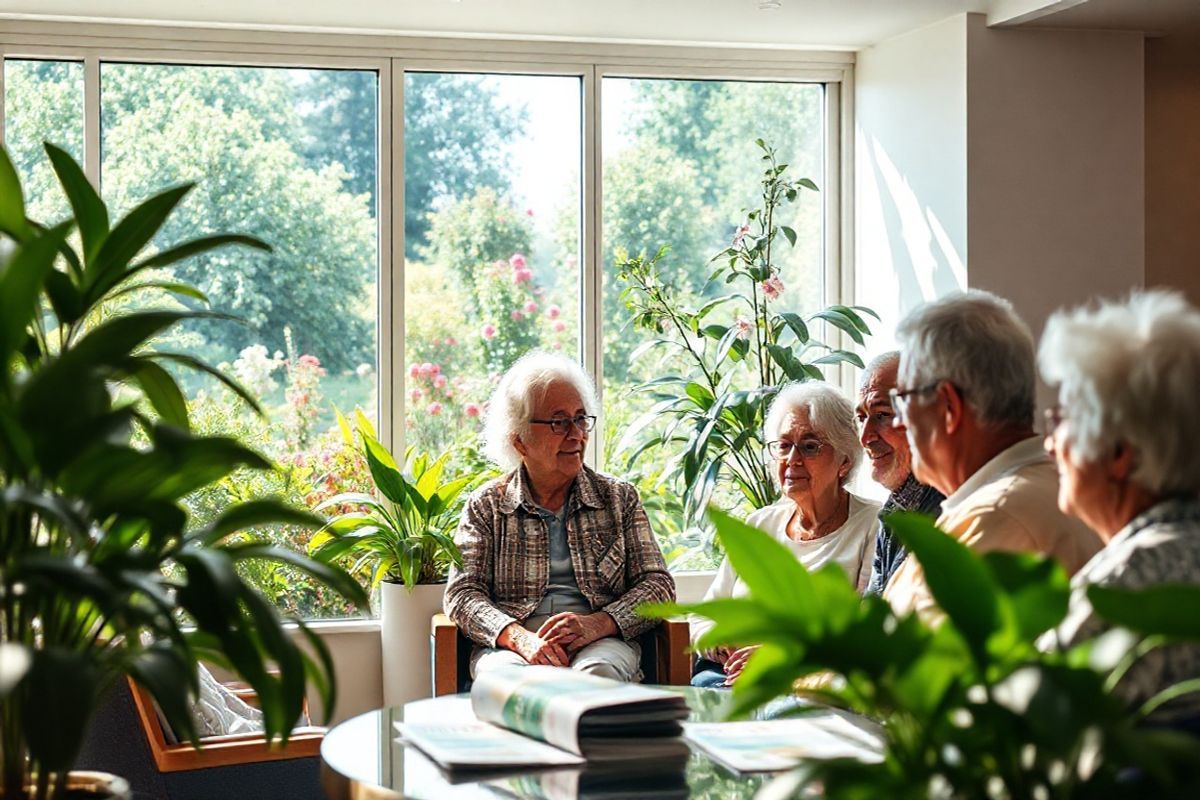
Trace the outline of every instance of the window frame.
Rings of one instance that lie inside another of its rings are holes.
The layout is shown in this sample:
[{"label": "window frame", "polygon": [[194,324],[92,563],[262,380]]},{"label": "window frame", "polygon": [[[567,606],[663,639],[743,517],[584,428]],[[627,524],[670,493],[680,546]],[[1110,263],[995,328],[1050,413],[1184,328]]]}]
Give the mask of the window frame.
[{"label": "window frame", "polygon": [[[378,304],[377,335],[379,426],[382,440],[396,451],[403,451],[406,371],[404,367],[404,75],[406,71],[577,76],[581,78],[582,137],[581,190],[581,285],[580,350],[583,362],[603,392],[601,316],[602,286],[602,84],[604,77],[816,83],[824,85],[824,182],[823,303],[854,298],[853,236],[854,52],[775,48],[739,48],[667,43],[604,42],[560,39],[309,32],[290,30],[7,20],[0,36],[0,142],[4,137],[4,63],[6,59],[55,59],[84,63],[84,170],[95,187],[100,183],[100,63],[113,62],[193,65],[372,70],[379,75],[377,177]],[[595,467],[603,450],[603,417],[589,443],[586,462]],[[841,365],[828,371],[829,381],[853,393],[853,371]],[[841,332],[830,328],[826,339],[838,348],[850,343]]]}]

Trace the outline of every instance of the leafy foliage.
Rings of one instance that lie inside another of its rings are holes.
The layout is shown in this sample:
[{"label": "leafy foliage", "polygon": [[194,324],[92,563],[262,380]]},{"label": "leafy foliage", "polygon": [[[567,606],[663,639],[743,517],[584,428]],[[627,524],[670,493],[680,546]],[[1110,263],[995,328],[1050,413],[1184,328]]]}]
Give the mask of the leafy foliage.
[{"label": "leafy foliage", "polygon": [[[26,218],[22,189],[8,154],[0,149],[0,643],[23,650],[31,666],[0,706],[0,757],[4,797],[20,797],[31,779],[37,798],[64,794],[66,778],[99,695],[123,675],[133,676],[150,691],[177,732],[195,739],[187,699],[198,690],[194,665],[200,657],[232,668],[257,690],[269,738],[286,738],[303,705],[306,683],[312,680],[328,710],[336,699],[331,660],[325,646],[297,620],[310,649],[302,650],[285,631],[278,614],[238,573],[239,564],[262,561],[284,562],[314,576],[353,602],[366,605],[366,595],[346,572],[240,534],[247,529],[276,522],[315,526],[320,520],[273,499],[255,498],[226,507],[217,518],[197,526],[186,509],[188,495],[241,469],[269,471],[272,463],[231,438],[193,434],[182,392],[164,364],[177,364],[211,374],[248,399],[245,390],[204,362],[155,349],[158,337],[183,321],[215,316],[206,311],[112,310],[112,297],[125,292],[167,291],[203,298],[192,286],[142,286],[148,271],[233,243],[268,251],[259,239],[215,233],[142,254],[192,188],[186,184],[159,192],[116,219],[66,151],[46,144],[48,157],[75,217],[50,229]],[[79,244],[66,237],[74,226]]]},{"label": "leafy foliage", "polygon": [[733,714],[744,714],[778,696],[808,686],[814,696],[883,721],[887,758],[877,766],[842,760],[808,762],[798,776],[800,784],[822,783],[826,797],[1033,797],[1066,798],[1167,795],[1188,797],[1200,784],[1200,741],[1182,734],[1137,726],[1146,709],[1129,712],[1110,689],[1144,636],[1152,643],[1167,636],[1200,639],[1200,624],[1192,610],[1200,600],[1200,587],[1170,587],[1171,602],[1157,602],[1165,587],[1130,593],[1090,586],[1089,595],[1097,612],[1124,626],[1064,651],[1040,651],[1036,639],[1065,618],[1069,594],[1068,579],[1058,562],[1037,555],[997,552],[978,555],[937,529],[927,517],[910,513],[893,514],[888,522],[929,576],[931,590],[947,619],[933,629],[913,615],[897,617],[881,597],[859,598],[836,565],[811,574],[772,537],[714,509],[710,513],[732,565],[750,589],[749,596],[684,606],[662,605],[647,611],[657,617],[690,611],[717,623],[696,647],[761,645],[733,689]]},{"label": "leafy foliage", "polygon": [[[762,455],[761,429],[768,404],[782,382],[824,378],[819,366],[846,363],[862,366],[861,358],[849,351],[833,348],[810,336],[809,323],[822,320],[861,344],[869,330],[862,314],[874,314],[867,309],[834,305],[805,319],[794,313],[773,311],[771,304],[783,291],[774,250],[783,242],[796,245],[796,231],[778,221],[782,206],[794,202],[803,190],[816,191],[811,179],[785,179],[787,165],[777,163],[774,150],[759,140],[766,168],[762,183],[762,207],[749,212],[748,219],[731,244],[716,256],[709,280],[735,289],[696,308],[684,305],[673,281],[660,265],[667,253],[664,247],[654,257],[632,256],[619,265],[619,277],[628,284],[622,295],[637,327],[657,336],[635,351],[634,358],[658,351],[664,364],[659,376],[634,388],[654,399],[654,406],[629,428],[619,449],[632,451],[629,467],[645,454],[667,448],[677,451],[665,472],[681,489],[688,521],[699,515],[722,478],[730,478],[752,508],[759,508],[776,501],[778,493]],[[735,314],[729,323],[715,322],[720,314]]]},{"label": "leafy foliage", "polygon": [[[335,495],[319,505],[316,510],[351,507],[329,521],[313,538],[309,550],[315,559],[331,564],[348,555],[356,557],[350,573],[369,576],[369,585],[374,588],[382,579],[405,584],[411,591],[418,583],[433,583],[444,578],[450,564],[461,565],[461,556],[453,538],[463,491],[479,481],[482,476],[468,475],[443,481],[448,453],[434,460],[410,447],[406,459],[409,475],[403,474],[389,451],[377,439],[369,422],[361,412],[356,415],[358,439],[380,497],[354,492]],[[355,442],[348,423],[339,413],[339,421],[348,447]]]}]

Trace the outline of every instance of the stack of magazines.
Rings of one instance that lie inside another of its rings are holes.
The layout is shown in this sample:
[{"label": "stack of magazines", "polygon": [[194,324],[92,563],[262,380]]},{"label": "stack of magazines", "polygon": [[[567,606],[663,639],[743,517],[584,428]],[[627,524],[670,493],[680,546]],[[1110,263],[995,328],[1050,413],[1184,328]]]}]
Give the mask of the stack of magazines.
[{"label": "stack of magazines", "polygon": [[480,770],[606,763],[652,762],[682,765],[688,754],[681,723],[689,715],[684,697],[671,692],[607,679],[556,667],[530,666],[490,671],[477,678],[470,694],[475,720],[455,722],[414,722],[397,724],[401,736],[446,770]]}]

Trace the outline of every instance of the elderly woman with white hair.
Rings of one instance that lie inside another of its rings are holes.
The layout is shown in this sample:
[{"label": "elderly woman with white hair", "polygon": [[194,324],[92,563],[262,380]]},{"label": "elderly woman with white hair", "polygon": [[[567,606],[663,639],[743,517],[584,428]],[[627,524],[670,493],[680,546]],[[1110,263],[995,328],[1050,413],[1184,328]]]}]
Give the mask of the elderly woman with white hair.
[{"label": "elderly woman with white hair", "polygon": [[593,382],[577,363],[561,356],[538,352],[522,357],[500,380],[488,407],[485,429],[488,456],[508,472],[475,492],[466,504],[455,539],[462,553],[463,567],[451,569],[444,601],[446,613],[477,646],[472,655],[471,676],[495,667],[530,664],[561,666],[625,681],[640,680],[640,653],[635,638],[656,623],[634,613],[639,603],[673,600],[676,592],[635,487],[592,470],[582,461],[589,434],[596,421]]},{"label": "elderly woman with white hair", "polygon": [[[867,588],[873,559],[875,523],[881,505],[852,494],[845,488],[863,458],[852,403],[827,383],[807,382],[784,385],[771,404],[764,425],[765,457],[774,464],[774,474],[782,495],[778,502],[754,512],[746,521],[784,543],[810,572],[830,564],[840,565],[860,594]],[[703,652],[697,661],[692,685],[713,688],[733,685],[757,646],[735,649],[719,648]],[[705,600],[745,596],[749,591],[726,557],[708,591]],[[690,620],[693,645],[712,628],[713,622],[695,616]]]},{"label": "elderly woman with white hair", "polygon": [[[1046,448],[1055,458],[1060,476],[1059,508],[1085,522],[1106,544],[1074,577],[1068,616],[1051,637],[1064,647],[1094,637],[1107,627],[1093,612],[1085,591],[1089,584],[1133,588],[1169,583],[1200,584],[1200,416],[1197,412],[1197,393],[1200,389],[1200,313],[1175,293],[1151,291],[1135,294],[1127,301],[1057,313],[1049,319],[1037,359],[1043,378],[1058,390],[1058,405],[1047,412]],[[1200,678],[1200,644],[1179,644],[1154,649],[1131,667],[1117,687],[1118,695],[1137,708],[1162,690],[1186,680]],[[1190,693],[1160,707],[1150,715],[1151,721],[1172,724],[1181,720],[1200,721],[1200,696]]]}]

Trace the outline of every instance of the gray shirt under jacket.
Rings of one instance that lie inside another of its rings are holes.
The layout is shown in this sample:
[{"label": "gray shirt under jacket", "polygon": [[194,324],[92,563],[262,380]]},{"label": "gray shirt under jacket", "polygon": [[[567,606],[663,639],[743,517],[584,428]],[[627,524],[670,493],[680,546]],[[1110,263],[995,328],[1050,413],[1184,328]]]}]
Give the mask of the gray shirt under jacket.
[{"label": "gray shirt under jacket", "polygon": [[590,604],[580,590],[573,566],[566,527],[566,503],[557,514],[539,506],[534,508],[548,528],[550,562],[548,583],[546,593],[530,617],[549,616],[560,613],[569,612],[588,615],[592,610]]}]

